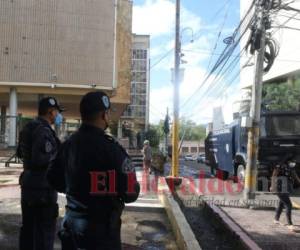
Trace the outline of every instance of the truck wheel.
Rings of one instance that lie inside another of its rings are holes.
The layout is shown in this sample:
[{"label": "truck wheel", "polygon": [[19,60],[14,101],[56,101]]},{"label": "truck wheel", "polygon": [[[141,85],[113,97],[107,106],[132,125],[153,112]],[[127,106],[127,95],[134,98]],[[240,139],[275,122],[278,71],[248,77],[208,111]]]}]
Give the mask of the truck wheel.
[{"label": "truck wheel", "polygon": [[242,183],[246,182],[245,181],[245,166],[243,164],[238,164],[240,165],[237,165],[235,172],[235,176],[234,181],[236,184],[239,180]]}]

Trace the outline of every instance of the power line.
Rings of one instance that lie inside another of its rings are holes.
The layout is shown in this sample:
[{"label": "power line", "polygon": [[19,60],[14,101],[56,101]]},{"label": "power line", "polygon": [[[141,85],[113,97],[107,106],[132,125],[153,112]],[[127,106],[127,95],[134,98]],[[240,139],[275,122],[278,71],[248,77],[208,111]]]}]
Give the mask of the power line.
[{"label": "power line", "polygon": [[[291,18],[291,16],[282,14],[278,14],[278,16],[289,18]],[[292,16],[292,20],[295,20],[300,21],[300,18],[294,18],[296,17],[293,18]]]},{"label": "power line", "polygon": [[[300,14],[298,11],[296,14],[295,12],[295,14],[291,16],[281,24],[277,27],[280,27],[284,26],[299,14]],[[278,29],[272,32],[271,34],[273,35],[279,30],[281,29],[279,28]]]},{"label": "power line", "polygon": [[[240,73],[240,72],[244,70],[245,66],[246,65],[252,60],[253,56],[244,64],[244,65],[239,72],[239,69],[236,74],[230,79],[228,86],[226,82],[222,83],[224,84],[218,88],[219,90],[219,94],[215,96],[216,100],[220,100],[219,99],[223,94],[226,91],[234,84],[236,79],[239,77]],[[205,106],[207,106],[207,102],[205,105],[205,101],[207,100],[207,96],[204,100],[203,98],[199,105],[201,105],[203,102]],[[215,89],[211,89],[211,93],[213,90]],[[191,117],[193,117],[197,114],[195,114]],[[198,110],[195,112],[199,111],[201,110]],[[210,95],[206,95],[208,96]]]},{"label": "power line", "polygon": [[[212,55],[219,56],[222,54],[220,53],[212,53],[208,50],[199,50],[187,49],[183,49],[183,51],[185,51],[195,53]],[[294,62],[300,62],[300,60],[295,60],[280,58],[276,58],[277,61],[281,61]],[[237,54],[233,54],[235,55],[230,55],[230,57],[249,58],[249,56],[241,56]],[[276,27],[278,27],[277,25]]]},{"label": "power line", "polygon": [[[191,96],[190,98],[185,101],[181,108],[185,106],[188,102],[190,102],[193,97],[199,92],[206,83],[210,77],[223,62],[225,61],[224,65],[221,67],[221,71],[223,69],[225,65],[228,61],[233,52],[236,48],[241,39],[245,34],[247,30],[250,26],[251,25],[253,20],[253,16],[252,16],[245,29],[242,33],[237,41],[236,40],[234,44],[228,44],[224,49],[221,55],[218,59],[214,66],[209,72],[204,79],[204,80],[197,89]],[[255,1],[253,1],[245,16],[244,16],[239,25],[235,30],[232,37],[234,39],[243,23],[244,22],[254,6]]]},{"label": "power line", "polygon": [[298,28],[287,26],[273,26],[273,28],[280,28],[293,30],[298,31],[300,31],[300,29]]},{"label": "power line", "polygon": [[213,56],[213,53],[216,51],[218,43],[224,27],[226,21],[228,16],[228,13],[229,9],[227,5],[227,9],[225,13],[223,22],[222,22],[220,31],[218,33],[216,41],[214,47],[212,51],[212,54],[211,54],[207,68],[208,70],[209,68],[210,67]]},{"label": "power line", "polygon": [[[175,48],[172,48],[152,65],[150,66],[150,70],[151,69],[157,65],[171,53],[174,49]],[[227,2],[221,7],[223,8],[220,8],[218,12],[217,11],[215,15],[216,17],[218,13],[223,10],[224,7],[228,4],[229,4],[230,1],[233,1],[231,0],[227,0]],[[196,40],[201,36],[197,37],[197,36],[204,31],[202,29],[198,34],[194,35],[194,39],[192,40]],[[227,12],[225,16],[226,16],[227,19]]]},{"label": "power line", "polygon": [[[226,0],[228,1],[224,3],[220,8],[220,9],[217,10],[214,15],[210,20],[211,21],[215,19],[223,10],[225,6],[229,4],[232,0]],[[194,40],[196,40],[201,37],[201,35],[204,31],[204,29],[201,29],[199,32],[194,35]],[[216,27],[215,31],[217,29]]]},{"label": "power line", "polygon": [[150,70],[157,65],[171,53],[174,49],[173,47],[172,49],[171,49],[166,53],[159,59],[153,64],[150,66]]}]

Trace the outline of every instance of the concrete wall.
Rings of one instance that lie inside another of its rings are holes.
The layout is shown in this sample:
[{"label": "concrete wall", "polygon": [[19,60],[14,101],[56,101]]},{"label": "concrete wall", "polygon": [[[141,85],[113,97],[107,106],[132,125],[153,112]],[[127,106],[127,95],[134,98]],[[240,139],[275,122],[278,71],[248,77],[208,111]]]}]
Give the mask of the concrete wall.
[{"label": "concrete wall", "polygon": [[42,83],[57,82],[67,84],[95,84],[108,87],[112,87],[113,82],[114,56],[115,8],[113,0],[17,0],[10,1],[5,0],[0,0],[0,78],[0,82],[27,82]]},{"label": "concrete wall", "polygon": [[[112,119],[117,120],[130,101],[130,82],[132,31],[132,2],[128,0],[55,0],[48,1],[44,0],[16,0],[12,1],[0,0],[0,106],[5,106],[9,109],[8,104],[10,87],[15,85],[18,96],[18,113],[28,116],[35,116],[39,94],[56,96],[67,109],[66,116],[72,118],[79,118],[79,112],[78,108],[81,97],[86,93],[93,90],[103,90],[112,97]],[[97,84],[94,89],[90,84]],[[55,72],[56,80],[52,78]]]},{"label": "concrete wall", "polygon": [[126,108],[126,105],[130,103],[130,93],[131,71],[131,59],[132,37],[132,2],[127,0],[118,0],[117,16],[116,37],[116,70],[117,74],[116,77],[118,84],[117,90],[113,93],[112,102],[116,99],[120,102],[125,104],[124,109]]}]

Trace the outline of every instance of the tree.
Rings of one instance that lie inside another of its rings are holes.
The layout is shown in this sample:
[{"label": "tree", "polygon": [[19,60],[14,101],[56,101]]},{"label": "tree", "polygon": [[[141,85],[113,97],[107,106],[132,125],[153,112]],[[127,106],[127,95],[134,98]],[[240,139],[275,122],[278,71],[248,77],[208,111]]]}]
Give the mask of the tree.
[{"label": "tree", "polygon": [[181,121],[180,125],[179,134],[180,139],[184,136],[184,140],[190,140],[199,141],[204,139],[206,135],[206,129],[204,125],[198,125],[194,122],[190,120],[187,120],[183,118]]},{"label": "tree", "polygon": [[159,146],[160,140],[160,133],[158,125],[150,125],[150,127],[147,132],[146,130],[145,137],[145,139],[149,140],[150,144],[151,147],[156,148]]},{"label": "tree", "polygon": [[170,131],[169,118],[168,114],[167,114],[164,121],[163,130],[165,135],[168,135]]},{"label": "tree", "polygon": [[293,83],[282,82],[280,83],[274,83],[264,84],[263,91],[263,104],[265,109],[273,111],[283,110],[288,111],[286,110],[294,111],[299,110],[300,104],[300,79],[298,79]]}]

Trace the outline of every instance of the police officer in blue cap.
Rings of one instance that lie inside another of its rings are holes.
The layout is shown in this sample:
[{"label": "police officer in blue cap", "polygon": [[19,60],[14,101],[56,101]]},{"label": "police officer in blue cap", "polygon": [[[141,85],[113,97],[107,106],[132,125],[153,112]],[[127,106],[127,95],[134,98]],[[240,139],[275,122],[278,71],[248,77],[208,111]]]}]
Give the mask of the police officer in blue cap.
[{"label": "police officer in blue cap", "polygon": [[19,138],[19,143],[17,149],[17,156],[23,160],[23,166],[24,170],[20,177],[21,195],[22,225],[20,231],[20,237],[19,244],[21,250],[53,250],[56,223],[56,219],[58,215],[57,197],[57,193],[48,183],[46,179],[46,172],[51,162],[55,159],[60,143],[54,131],[51,127],[52,124],[60,125],[62,121],[62,117],[60,113],[64,110],[58,103],[56,99],[52,97],[48,97],[40,100],[38,108],[38,117],[27,124],[20,133]]},{"label": "police officer in blue cap", "polygon": [[59,236],[62,242],[62,249],[65,250],[81,249],[92,250],[100,249],[105,250],[117,250],[121,249],[121,240],[120,236],[121,222],[121,215],[124,207],[124,203],[134,202],[138,197],[140,188],[136,178],[134,167],[131,163],[128,155],[115,139],[105,133],[109,125],[109,110],[111,105],[109,98],[105,93],[97,91],[88,93],[82,98],[80,105],[80,111],[82,120],[82,124],[78,131],[71,136],[62,146],[54,163],[48,170],[48,179],[50,183],[57,191],[66,193],[67,203],[65,216]]}]

